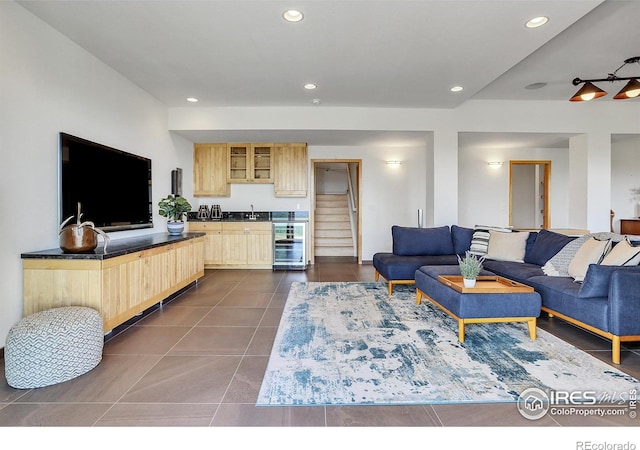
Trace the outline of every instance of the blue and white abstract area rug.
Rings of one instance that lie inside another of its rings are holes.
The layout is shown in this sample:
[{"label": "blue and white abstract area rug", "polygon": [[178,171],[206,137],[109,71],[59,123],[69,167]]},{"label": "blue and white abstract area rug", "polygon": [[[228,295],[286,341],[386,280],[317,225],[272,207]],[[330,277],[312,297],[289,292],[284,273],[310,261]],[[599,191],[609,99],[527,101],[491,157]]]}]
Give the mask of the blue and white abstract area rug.
[{"label": "blue and white abstract area rug", "polygon": [[525,323],[470,324],[466,326],[465,343],[458,343],[457,322],[426,301],[416,306],[414,286],[397,286],[389,297],[385,283],[341,283],[312,282],[292,284],[257,401],[257,406],[308,405],[413,404],[516,402],[520,393],[531,387],[559,391],[592,390],[603,396],[628,395],[631,388],[640,389],[638,381],[539,328],[537,340],[531,340]]}]

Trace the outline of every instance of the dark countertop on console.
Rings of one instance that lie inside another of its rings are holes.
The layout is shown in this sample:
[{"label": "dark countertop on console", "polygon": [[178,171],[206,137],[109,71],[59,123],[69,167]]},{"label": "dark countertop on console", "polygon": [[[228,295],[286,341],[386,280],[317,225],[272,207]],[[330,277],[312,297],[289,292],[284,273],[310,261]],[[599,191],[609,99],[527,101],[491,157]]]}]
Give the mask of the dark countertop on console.
[{"label": "dark countertop on console", "polygon": [[180,235],[171,235],[167,233],[158,233],[128,238],[118,239],[111,239],[107,246],[107,251],[105,254],[102,242],[94,251],[86,253],[65,253],[61,248],[24,253],[21,256],[22,259],[67,259],[90,260],[102,260],[112,258],[153,248],[176,242],[179,242],[203,236],[205,236],[205,233],[184,233]]},{"label": "dark countertop on console", "polygon": [[255,211],[254,215],[257,219],[248,219],[252,211],[232,211],[228,212],[222,212],[222,217],[215,219],[199,219],[197,216],[198,212],[188,212],[188,222],[231,222],[244,221],[253,222],[284,222],[307,221],[309,220],[309,215],[308,211]]}]

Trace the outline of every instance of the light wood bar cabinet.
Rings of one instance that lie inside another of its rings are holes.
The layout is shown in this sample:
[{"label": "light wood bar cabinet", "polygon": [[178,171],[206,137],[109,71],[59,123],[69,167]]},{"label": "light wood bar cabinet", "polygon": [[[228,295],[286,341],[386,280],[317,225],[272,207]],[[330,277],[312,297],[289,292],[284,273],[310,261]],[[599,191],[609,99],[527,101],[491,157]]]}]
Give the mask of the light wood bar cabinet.
[{"label": "light wood bar cabinet", "polygon": [[109,245],[105,254],[100,246],[93,254],[66,254],[58,249],[23,254],[23,288],[24,316],[47,309],[65,306],[88,306],[102,313],[105,333],[172,295],[204,275],[204,235],[200,233],[186,233],[177,237],[162,233],[128,239],[114,240]]}]

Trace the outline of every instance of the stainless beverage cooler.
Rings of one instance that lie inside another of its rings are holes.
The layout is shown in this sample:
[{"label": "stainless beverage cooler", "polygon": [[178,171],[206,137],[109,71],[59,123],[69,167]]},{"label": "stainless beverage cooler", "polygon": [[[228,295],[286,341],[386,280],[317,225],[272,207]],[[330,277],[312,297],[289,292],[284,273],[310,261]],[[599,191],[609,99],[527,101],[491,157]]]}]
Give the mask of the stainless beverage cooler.
[{"label": "stainless beverage cooler", "polygon": [[285,270],[290,269],[305,270],[307,265],[306,250],[306,222],[273,222],[273,270]]}]

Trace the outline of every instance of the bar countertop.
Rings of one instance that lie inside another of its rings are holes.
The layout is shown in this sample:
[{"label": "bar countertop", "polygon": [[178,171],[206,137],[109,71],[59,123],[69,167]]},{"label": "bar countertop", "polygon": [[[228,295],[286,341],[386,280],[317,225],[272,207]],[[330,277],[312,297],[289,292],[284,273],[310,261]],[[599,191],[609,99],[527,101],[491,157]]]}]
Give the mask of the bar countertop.
[{"label": "bar countertop", "polygon": [[25,253],[21,254],[21,259],[56,259],[79,260],[103,260],[158,247],[177,242],[193,239],[198,237],[205,236],[205,233],[185,233],[178,235],[171,235],[167,233],[158,233],[120,239],[114,239],[110,240],[107,246],[107,250],[105,253],[103,243],[100,243],[96,249],[90,252],[84,253],[66,253],[62,249],[58,248]]},{"label": "bar countertop", "polygon": [[[188,222],[309,222],[309,215],[308,211],[258,211],[254,212],[248,211],[226,211],[218,218],[206,218],[200,219],[197,212],[192,212],[188,213]],[[255,218],[250,219],[251,216]]]}]

